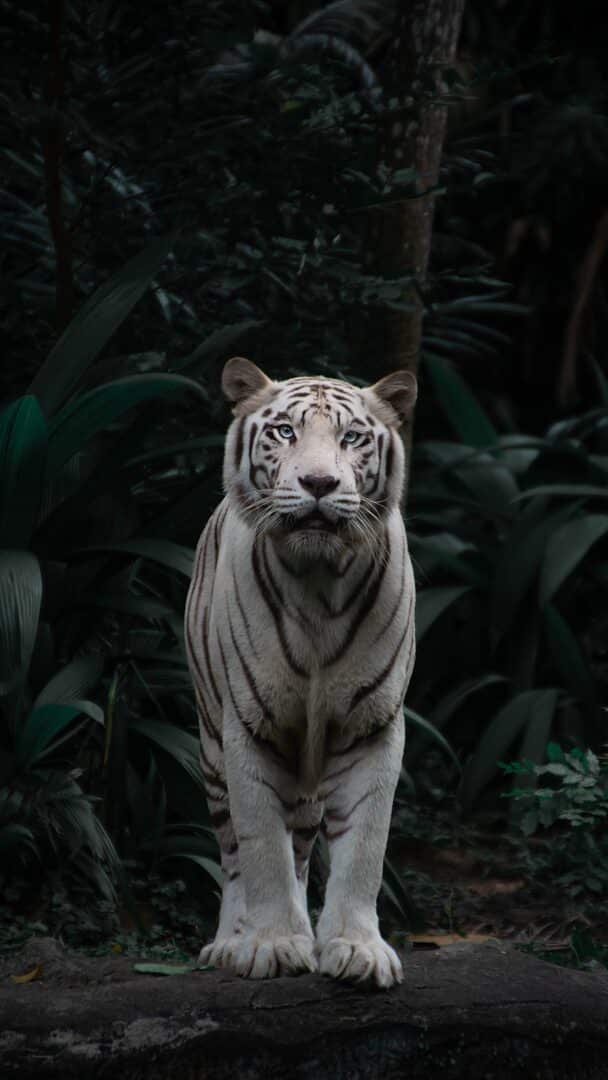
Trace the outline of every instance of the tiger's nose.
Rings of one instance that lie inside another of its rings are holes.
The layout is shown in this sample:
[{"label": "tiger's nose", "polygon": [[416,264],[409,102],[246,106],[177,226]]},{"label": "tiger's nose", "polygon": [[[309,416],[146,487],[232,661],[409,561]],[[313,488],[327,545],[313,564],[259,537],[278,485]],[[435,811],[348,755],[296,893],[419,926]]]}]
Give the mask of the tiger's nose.
[{"label": "tiger's nose", "polygon": [[329,475],[309,475],[299,477],[300,484],[308,491],[318,499],[328,494],[338,486],[339,480],[333,476]]}]

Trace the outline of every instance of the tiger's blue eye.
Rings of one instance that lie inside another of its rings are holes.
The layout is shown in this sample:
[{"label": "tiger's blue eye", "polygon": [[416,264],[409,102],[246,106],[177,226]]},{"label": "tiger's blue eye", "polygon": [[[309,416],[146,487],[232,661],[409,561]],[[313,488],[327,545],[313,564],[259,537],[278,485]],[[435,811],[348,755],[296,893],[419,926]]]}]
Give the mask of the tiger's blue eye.
[{"label": "tiger's blue eye", "polygon": [[281,438],[289,440],[295,438],[295,433],[291,425],[287,424],[282,424],[276,428]]},{"label": "tiger's blue eye", "polygon": [[350,444],[354,444],[358,440],[359,436],[359,432],[352,430],[348,430],[343,436],[343,442]]}]

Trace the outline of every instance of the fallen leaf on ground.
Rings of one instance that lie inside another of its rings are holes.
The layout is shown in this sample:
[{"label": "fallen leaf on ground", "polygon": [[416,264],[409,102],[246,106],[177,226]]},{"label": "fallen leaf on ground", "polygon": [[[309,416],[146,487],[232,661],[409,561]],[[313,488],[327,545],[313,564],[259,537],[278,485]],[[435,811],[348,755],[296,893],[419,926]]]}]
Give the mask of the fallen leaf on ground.
[{"label": "fallen leaf on ground", "polygon": [[140,973],[168,976],[187,974],[196,971],[200,971],[215,970],[212,965],[199,966],[195,963],[183,964],[171,964],[148,962],[144,962],[134,964],[134,970]]},{"label": "fallen leaf on ground", "polygon": [[168,976],[185,974],[196,970],[196,965],[192,963],[179,965],[149,962],[151,963],[138,963],[134,964],[134,970],[140,973],[161,975]]},{"label": "fallen leaf on ground", "polygon": [[514,879],[510,880],[500,879],[484,879],[486,880],[472,881],[467,883],[466,888],[480,896],[505,895],[509,895],[518,891],[524,887],[525,883],[523,879]]},{"label": "fallen leaf on ground", "polygon": [[42,965],[38,965],[27,973],[22,975],[11,975],[12,981],[17,984],[25,984],[41,978],[44,974]]}]

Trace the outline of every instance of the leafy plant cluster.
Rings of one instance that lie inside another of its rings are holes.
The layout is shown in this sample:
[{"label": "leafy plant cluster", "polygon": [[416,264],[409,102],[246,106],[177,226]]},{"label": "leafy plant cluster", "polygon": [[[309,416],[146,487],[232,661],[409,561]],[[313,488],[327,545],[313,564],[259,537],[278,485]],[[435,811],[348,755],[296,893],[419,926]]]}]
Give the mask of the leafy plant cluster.
[{"label": "leafy plant cluster", "polygon": [[608,775],[606,761],[589,749],[583,750],[576,748],[566,751],[556,743],[550,743],[547,749],[548,764],[539,765],[525,759],[521,762],[501,763],[501,768],[505,774],[513,776],[515,785],[508,795],[525,806],[518,818],[518,824],[526,836],[532,835],[541,828],[554,829],[564,823],[559,835],[560,851],[555,881],[573,896],[584,894],[605,894],[608,889],[608,853],[605,834],[605,821],[608,816]]},{"label": "leafy plant cluster", "polygon": [[108,338],[138,300],[169,251],[172,238],[155,242],[92,297],[69,327],[36,377],[29,393],[6,408],[0,418],[0,748],[0,844],[4,880],[36,863],[80,889],[86,879],[111,902],[118,882],[128,897],[128,866],[158,870],[168,863],[191,866],[220,881],[198,762],[198,738],[182,641],[182,611],[194,552],[167,539],[161,523],[167,516],[163,500],[145,515],[139,512],[139,486],[147,473],[138,458],[167,407],[179,414],[178,395],[207,399],[199,383],[178,374],[135,373],[86,389],[89,371]]},{"label": "leafy plant cluster", "polygon": [[[579,746],[595,745],[603,729],[602,692],[607,680],[603,665],[603,605],[608,527],[606,480],[608,458],[593,447],[606,425],[608,402],[590,413],[553,425],[545,436],[498,435],[488,417],[454,371],[434,372],[439,400],[462,442],[422,440],[415,448],[408,505],[410,542],[419,584],[417,618],[418,660],[407,703],[458,746],[464,766],[459,795],[465,808],[470,808],[497,775],[498,761],[517,746],[519,755],[541,766],[549,739],[558,737]],[[408,768],[414,769],[429,741],[419,732],[414,735],[407,755]]]},{"label": "leafy plant cluster", "polygon": [[520,825],[525,834],[532,834],[541,826],[550,827],[557,821],[565,821],[575,828],[586,826],[593,828],[600,826],[608,815],[608,781],[606,765],[590,748],[584,751],[577,748],[565,752],[557,743],[549,743],[547,750],[548,763],[544,765],[534,764],[530,761],[501,763],[502,771],[517,778],[552,777],[557,786],[516,787],[508,794],[513,798],[533,803],[520,818]]}]

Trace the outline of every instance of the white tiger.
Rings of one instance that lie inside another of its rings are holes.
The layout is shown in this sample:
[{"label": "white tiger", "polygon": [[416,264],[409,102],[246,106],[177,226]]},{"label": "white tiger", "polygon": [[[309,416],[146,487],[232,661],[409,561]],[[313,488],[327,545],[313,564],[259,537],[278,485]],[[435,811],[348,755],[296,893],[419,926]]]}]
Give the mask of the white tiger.
[{"label": "white tiger", "polygon": [[[365,390],[325,377],[303,377],[275,383],[247,359],[233,357],[224,368],[222,386],[236,414],[228,432],[224,468],[225,495],[200,537],[186,610],[186,640],[200,723],[202,763],[212,821],[221,848],[224,883],[217,936],[201,953],[201,960],[254,979],[317,970],[336,978],[367,980],[385,988],[402,979],[400,959],[380,935],[376,909],[393,801],[404,745],[403,700],[414,662],[414,582],[400,505],[405,473],[404,449],[397,428],[409,419],[416,397],[416,381],[409,372],[395,372]],[[317,832],[323,822],[331,863],[324,904],[314,935],[307,909],[308,862]]]}]

